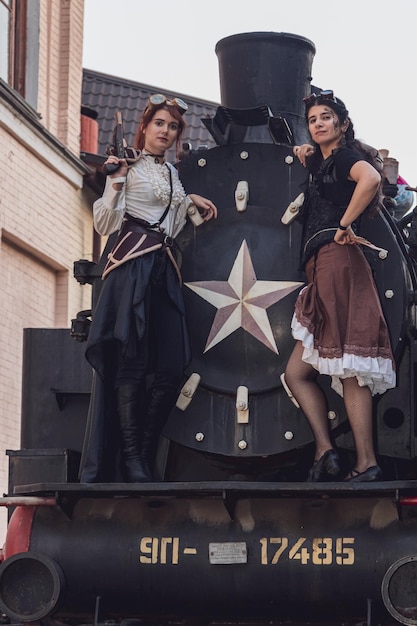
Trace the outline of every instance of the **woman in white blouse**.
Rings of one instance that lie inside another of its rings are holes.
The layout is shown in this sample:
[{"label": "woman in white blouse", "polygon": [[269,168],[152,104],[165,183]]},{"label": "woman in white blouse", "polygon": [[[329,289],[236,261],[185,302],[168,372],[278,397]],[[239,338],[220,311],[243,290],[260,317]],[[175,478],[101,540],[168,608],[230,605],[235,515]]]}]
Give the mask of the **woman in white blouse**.
[{"label": "woman in white blouse", "polygon": [[[217,207],[209,200],[196,194],[186,195],[175,167],[165,160],[165,152],[175,144],[178,149],[184,129],[183,115],[188,105],[178,98],[170,100],[160,94],[151,97],[140,123],[136,139],[137,157],[132,164],[111,155],[104,165],[117,170],[107,176],[104,194],[94,204],[94,224],[98,234],[109,235],[118,231],[118,236],[103,273],[103,284],[95,310],[86,348],[86,358],[95,370],[80,475],[81,482],[145,482],[153,479],[152,470],[160,434],[177,397],[185,368],[191,357],[185,321],[180,272],[176,262],[175,238],[185,225],[188,205],[195,204],[205,221],[217,216]],[[146,383],[152,371],[152,381],[149,391]]]}]

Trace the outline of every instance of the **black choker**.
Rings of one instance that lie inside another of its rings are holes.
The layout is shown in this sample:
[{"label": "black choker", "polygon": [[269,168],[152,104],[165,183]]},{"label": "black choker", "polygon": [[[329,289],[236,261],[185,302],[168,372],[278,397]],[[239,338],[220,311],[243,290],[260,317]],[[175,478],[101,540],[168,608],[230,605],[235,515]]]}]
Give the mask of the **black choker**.
[{"label": "black choker", "polygon": [[165,160],[164,154],[160,155],[149,153],[147,153],[143,156],[149,156],[154,158],[154,162],[157,164],[163,164]]}]

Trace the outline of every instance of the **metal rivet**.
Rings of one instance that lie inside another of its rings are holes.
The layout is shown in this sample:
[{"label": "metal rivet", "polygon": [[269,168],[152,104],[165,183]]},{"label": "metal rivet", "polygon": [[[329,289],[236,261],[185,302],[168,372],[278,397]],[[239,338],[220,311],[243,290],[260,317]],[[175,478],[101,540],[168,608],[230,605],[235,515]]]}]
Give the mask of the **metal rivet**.
[{"label": "metal rivet", "polygon": [[294,160],[294,158],[290,155],[289,155],[285,157],[285,163],[288,164],[292,164]]},{"label": "metal rivet", "polygon": [[378,255],[381,260],[383,260],[387,258],[388,254],[387,250],[380,250]]},{"label": "metal rivet", "polygon": [[242,151],[240,154],[240,158],[244,160],[248,159],[249,155],[250,154],[246,151]]},{"label": "metal rivet", "polygon": [[242,440],[238,442],[238,447],[243,450],[247,448],[248,445],[246,441]]},{"label": "metal rivet", "polygon": [[284,435],[285,439],[289,441],[293,439],[294,435],[293,432],[289,431],[286,431]]},{"label": "metal rivet", "polygon": [[204,440],[204,434],[200,432],[196,433],[195,437],[196,441],[200,442]]},{"label": "metal rivet", "polygon": [[202,158],[201,157],[198,161],[198,165],[201,167],[205,167],[207,163],[206,159]]},{"label": "metal rivet", "polygon": [[333,420],[336,419],[337,415],[336,412],[331,410],[332,411],[328,411],[328,418],[329,420]]},{"label": "metal rivet", "polygon": [[385,296],[388,300],[389,299],[393,298],[394,294],[393,290],[389,289],[385,291]]}]

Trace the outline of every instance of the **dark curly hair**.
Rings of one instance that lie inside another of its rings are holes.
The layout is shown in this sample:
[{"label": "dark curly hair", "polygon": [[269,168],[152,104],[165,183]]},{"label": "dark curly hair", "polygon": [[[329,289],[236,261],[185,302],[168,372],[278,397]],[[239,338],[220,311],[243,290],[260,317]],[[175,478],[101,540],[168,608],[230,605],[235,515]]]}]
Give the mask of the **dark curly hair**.
[{"label": "dark curly hair", "polygon": [[[315,97],[310,97],[307,104],[306,102],[305,117],[308,126],[308,113],[312,106],[320,105],[324,105],[333,110],[336,115],[341,126],[346,122],[349,122],[347,129],[344,136],[344,145],[357,152],[362,159],[368,162],[382,175],[383,161],[378,151],[374,148],[355,138],[355,133],[353,124],[348,111],[343,101],[335,97],[331,98],[319,94]],[[309,171],[313,174],[317,173],[323,160],[319,147],[313,140],[312,144],[315,148],[315,152],[308,158],[307,163]],[[375,195],[366,209],[369,214],[375,215],[382,202],[382,176],[381,177],[381,182]]]}]

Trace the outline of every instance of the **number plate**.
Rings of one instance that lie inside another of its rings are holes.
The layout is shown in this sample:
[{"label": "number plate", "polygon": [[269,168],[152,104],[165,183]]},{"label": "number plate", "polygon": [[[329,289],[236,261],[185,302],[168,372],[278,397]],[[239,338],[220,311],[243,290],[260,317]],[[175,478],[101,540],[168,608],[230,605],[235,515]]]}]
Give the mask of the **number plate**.
[{"label": "number plate", "polygon": [[247,563],[247,547],[245,542],[229,542],[225,543],[209,543],[209,562],[212,564],[226,564]]}]

